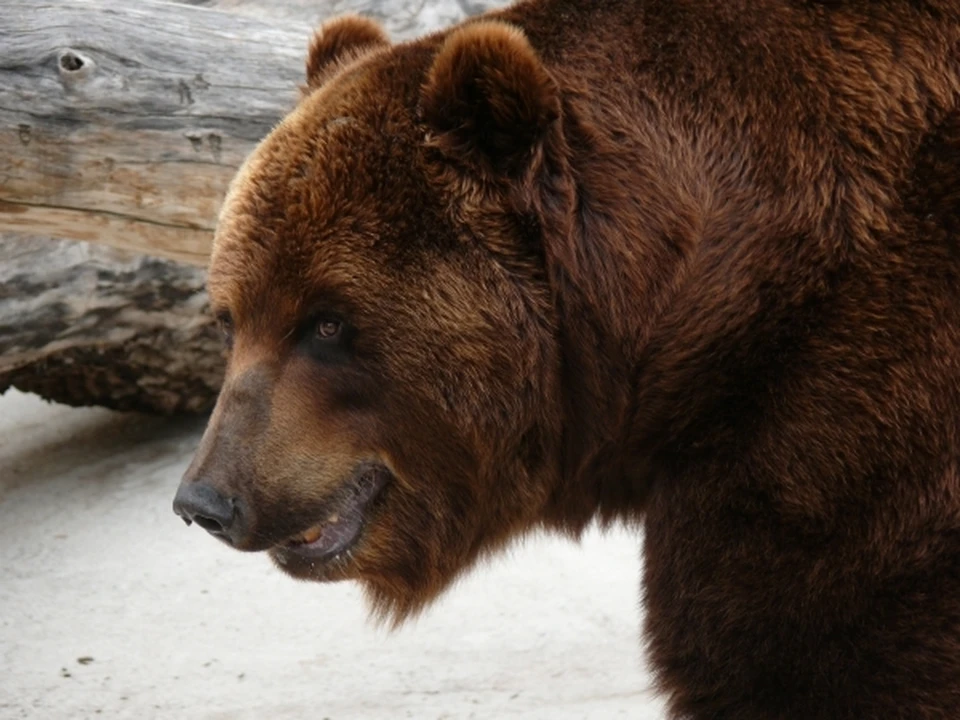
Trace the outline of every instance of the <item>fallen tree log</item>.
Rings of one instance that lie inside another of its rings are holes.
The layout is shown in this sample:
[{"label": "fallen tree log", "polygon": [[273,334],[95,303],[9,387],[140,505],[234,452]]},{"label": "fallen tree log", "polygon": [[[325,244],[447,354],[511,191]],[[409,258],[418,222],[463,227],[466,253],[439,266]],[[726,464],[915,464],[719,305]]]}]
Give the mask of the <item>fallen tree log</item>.
[{"label": "fallen tree log", "polygon": [[64,403],[76,405],[97,404],[119,410],[135,410],[166,414],[205,411],[211,407],[223,376],[222,338],[206,314],[203,269],[87,243],[36,238],[3,236],[0,245],[0,393],[12,386]]},{"label": "fallen tree log", "polygon": [[296,102],[309,33],[325,16],[356,11],[379,18],[397,40],[428,32],[501,2],[493,0],[347,0],[327,1],[182,0],[179,4],[152,0],[6,0],[0,23],[0,195],[0,393],[12,386],[61,402],[169,413],[210,409],[222,374],[221,350],[206,307],[203,272],[216,215],[229,180],[245,156]]},{"label": "fallen tree log", "polygon": [[0,36],[5,38],[0,52],[0,144],[4,149],[0,164],[0,216],[7,231],[83,240],[201,265],[205,264],[217,210],[228,181],[247,153],[295,103],[306,38],[301,34],[274,28],[259,20],[164,2],[119,2],[115,0],[63,0],[47,3],[24,0],[7,0],[0,21]]}]

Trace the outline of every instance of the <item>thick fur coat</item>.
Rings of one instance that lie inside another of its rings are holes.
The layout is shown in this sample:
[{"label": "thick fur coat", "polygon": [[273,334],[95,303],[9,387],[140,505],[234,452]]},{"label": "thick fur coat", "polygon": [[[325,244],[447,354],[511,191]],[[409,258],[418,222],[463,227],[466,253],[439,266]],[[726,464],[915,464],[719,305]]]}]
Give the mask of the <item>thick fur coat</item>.
[{"label": "thick fur coat", "polygon": [[576,537],[593,519],[643,524],[645,640],[674,717],[701,720],[956,720],[960,713],[960,3],[955,0],[530,0],[414,42],[394,46],[374,23],[351,16],[325,24],[311,43],[302,100],[243,166],[225,203],[211,263],[209,292],[233,350],[221,398],[177,499],[177,510],[242,550],[269,550],[280,568],[300,578],[362,581],[377,612],[399,621],[422,608],[477,559],[527,531],[547,527]]}]

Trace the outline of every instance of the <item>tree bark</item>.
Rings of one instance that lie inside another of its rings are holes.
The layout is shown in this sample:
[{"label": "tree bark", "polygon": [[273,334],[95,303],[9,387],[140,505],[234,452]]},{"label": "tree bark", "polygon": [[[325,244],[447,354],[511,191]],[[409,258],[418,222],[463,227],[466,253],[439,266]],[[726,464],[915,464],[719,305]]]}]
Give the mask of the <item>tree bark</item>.
[{"label": "tree bark", "polygon": [[328,16],[355,11],[380,19],[396,41],[432,31],[502,2],[495,0],[281,0],[181,0],[180,4],[150,0],[5,0],[0,19],[0,270],[0,392],[12,386],[61,402],[168,413],[205,411],[213,405],[222,373],[220,342],[207,310],[203,271],[219,206],[230,180],[242,160],[296,102],[310,31]]},{"label": "tree bark", "polygon": [[7,236],[0,243],[0,394],[11,386],[71,405],[97,404],[119,410],[135,410],[166,414],[204,412],[213,405],[223,374],[222,338],[206,312],[203,269],[83,242]]},{"label": "tree bark", "polygon": [[275,28],[259,20],[165,2],[104,0],[62,0],[46,3],[33,0],[6,0],[0,30],[0,145],[5,149],[0,159],[0,217],[6,230],[93,242],[204,266],[219,204],[231,177],[247,153],[295,103],[306,39],[303,34]]}]

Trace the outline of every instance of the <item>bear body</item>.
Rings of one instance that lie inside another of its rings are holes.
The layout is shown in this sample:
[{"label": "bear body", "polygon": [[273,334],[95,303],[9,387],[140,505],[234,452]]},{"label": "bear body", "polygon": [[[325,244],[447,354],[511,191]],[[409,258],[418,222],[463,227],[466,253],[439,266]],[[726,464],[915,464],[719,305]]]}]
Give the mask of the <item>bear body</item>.
[{"label": "bear body", "polygon": [[545,527],[576,537],[593,519],[643,524],[645,635],[654,668],[675,718],[750,720],[945,719],[960,713],[960,1],[529,0],[411,43],[392,45],[374,23],[353,16],[329,22],[313,38],[301,102],[243,165],[224,204],[211,259],[210,294],[231,348],[226,382],[200,448],[178,492],[175,509],[240,550],[265,551],[291,576],[318,580],[359,579],[375,612],[399,622],[422,608],[476,561],[524,533]]}]

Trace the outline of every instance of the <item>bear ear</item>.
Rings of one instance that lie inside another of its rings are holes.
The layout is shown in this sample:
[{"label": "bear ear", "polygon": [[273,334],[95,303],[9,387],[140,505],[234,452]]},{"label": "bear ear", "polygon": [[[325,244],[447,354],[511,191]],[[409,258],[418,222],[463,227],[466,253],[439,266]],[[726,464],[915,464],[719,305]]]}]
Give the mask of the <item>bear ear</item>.
[{"label": "bear ear", "polygon": [[355,14],[346,14],[327,21],[314,33],[309,45],[306,66],[307,84],[309,88],[316,88],[323,84],[343,62],[357,57],[363,53],[378,47],[389,46],[390,42],[386,33],[376,21]]},{"label": "bear ear", "polygon": [[557,86],[520,29],[497,21],[478,21],[455,31],[445,41],[434,60],[421,93],[421,117],[431,130],[431,143],[448,156],[481,171],[517,176],[528,167],[536,150],[551,125],[560,115],[560,100]]}]

